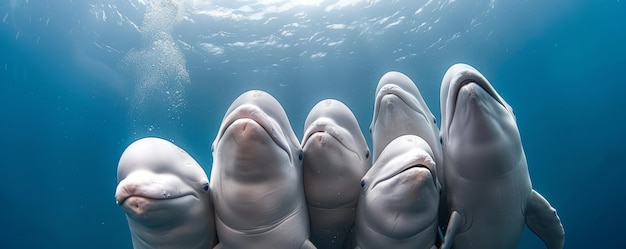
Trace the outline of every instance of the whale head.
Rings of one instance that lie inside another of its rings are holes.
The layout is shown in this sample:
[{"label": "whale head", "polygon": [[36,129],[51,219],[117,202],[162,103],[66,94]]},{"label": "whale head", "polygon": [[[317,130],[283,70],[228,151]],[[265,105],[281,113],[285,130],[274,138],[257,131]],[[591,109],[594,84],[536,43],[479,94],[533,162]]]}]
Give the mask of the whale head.
[{"label": "whale head", "polygon": [[[216,216],[223,224],[218,226],[218,235],[221,231],[220,226],[247,234],[256,234],[268,232],[276,227],[290,214],[305,205],[301,177],[302,150],[285,112],[279,102],[267,92],[252,89],[236,98],[228,109],[222,122],[212,147],[214,160],[211,175],[211,189],[215,207]],[[224,241],[237,240],[224,235]]]},{"label": "whale head", "polygon": [[[373,116],[370,128],[370,132],[372,137],[373,153],[373,158],[374,162],[383,149],[394,139],[402,135],[416,135],[422,137],[430,146],[434,154],[434,160],[441,166],[443,157],[439,140],[439,132],[435,117],[429,109],[420,92],[413,81],[407,76],[399,72],[392,71],[383,75],[377,84]],[[437,169],[438,172],[436,177],[441,177],[442,173]]]},{"label": "whale head", "polygon": [[425,234],[423,238],[431,238],[428,243],[433,243],[436,229],[439,198],[439,193],[435,180],[435,163],[433,159],[432,152],[426,141],[416,135],[403,135],[393,140],[382,152],[379,158],[362,179],[362,194],[358,206],[358,220],[361,220],[358,229],[363,230],[369,229],[392,240],[414,240],[418,234]]},{"label": "whale head", "polygon": [[[286,114],[279,102],[272,96],[264,91],[252,90],[241,94],[229,107],[222,122],[217,136],[212,146],[213,154],[218,158],[232,158],[237,161],[230,167],[220,167],[220,169],[228,171],[229,175],[254,180],[258,180],[273,176],[276,170],[280,171],[282,165],[299,166],[302,159],[302,154],[299,142],[292,129]],[[288,162],[286,164],[280,161]]]},{"label": "whale head", "polygon": [[157,138],[144,138],[131,143],[123,153],[119,161],[117,174],[118,184],[115,195],[116,203],[123,207],[128,216],[137,221],[149,225],[166,225],[168,221],[179,216],[186,216],[186,211],[199,206],[205,206],[209,199],[208,179],[202,167],[187,153],[169,141]]},{"label": "whale head", "polygon": [[446,159],[446,165],[453,165],[455,171],[461,176],[467,179],[476,180],[492,179],[510,171],[524,160],[520,136],[513,111],[509,104],[503,99],[484,76],[474,68],[465,64],[456,64],[449,68],[444,77],[441,88],[441,99],[442,121],[441,134],[444,150],[448,151]]},{"label": "whale head", "polygon": [[[370,167],[370,151],[356,119],[348,107],[341,102],[333,99],[327,99],[321,101],[313,107],[306,119],[304,137],[302,143],[304,154],[304,181],[306,197],[310,205],[328,208],[333,208],[355,205],[360,192],[359,183],[361,178]],[[338,190],[345,191],[339,195],[335,194]]]},{"label": "whale head", "polygon": [[359,182],[371,165],[369,149],[356,118],[350,109],[340,101],[332,99],[325,99],[316,104],[309,113],[305,122],[302,146],[304,155],[302,168],[303,172],[303,181],[311,226],[310,240],[319,248],[338,248],[349,243],[350,231],[353,227],[356,214],[355,208],[360,194]]},{"label": "whale head", "polygon": [[[217,242],[213,209],[210,197],[208,177],[202,168],[187,152],[170,142],[159,138],[150,137],[137,140],[128,146],[120,158],[117,170],[118,183],[115,194],[116,203],[122,207],[126,214],[132,236],[134,248],[155,248],[159,247],[178,248],[205,248],[213,246]],[[159,236],[166,233],[169,236]]]}]

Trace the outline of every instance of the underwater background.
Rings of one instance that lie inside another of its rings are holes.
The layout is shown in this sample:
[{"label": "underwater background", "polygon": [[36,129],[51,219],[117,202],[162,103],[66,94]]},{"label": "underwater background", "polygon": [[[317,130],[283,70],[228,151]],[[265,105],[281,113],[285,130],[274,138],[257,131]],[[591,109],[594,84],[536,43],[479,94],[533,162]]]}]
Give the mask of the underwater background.
[{"label": "underwater background", "polygon": [[[302,137],[304,121],[311,107],[324,98],[336,98],[347,104],[355,114],[368,141],[376,83],[390,69],[405,73],[415,82],[439,122],[439,89],[444,72],[456,62],[468,63],[481,71],[515,110],[534,188],[547,198],[558,211],[566,233],[565,248],[626,248],[624,232],[626,201],[626,125],[626,1],[614,0],[389,0],[300,0],[227,0],[205,1],[149,0],[80,1],[62,0],[1,0],[0,5],[0,129],[2,133],[0,155],[0,248],[133,248],[124,212],[115,204],[116,166],[123,149],[139,137],[156,136],[170,140],[191,154],[209,174],[212,161],[210,148],[226,109],[237,96],[247,90],[260,89],[271,93],[283,106],[298,137]],[[535,235],[526,230],[519,248],[546,248]]]}]

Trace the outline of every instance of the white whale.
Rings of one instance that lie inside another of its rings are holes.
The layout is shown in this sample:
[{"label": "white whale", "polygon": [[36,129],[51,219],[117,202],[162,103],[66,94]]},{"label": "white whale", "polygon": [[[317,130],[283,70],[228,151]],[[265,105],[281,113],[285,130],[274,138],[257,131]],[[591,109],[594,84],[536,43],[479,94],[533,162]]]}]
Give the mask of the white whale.
[{"label": "white whale", "polygon": [[309,240],[309,222],[303,187],[301,166],[302,154],[299,142],[292,129],[287,116],[282,107],[275,98],[263,91],[253,90],[244,93],[233,102],[227,111],[213,145],[213,163],[210,187],[215,208],[216,227],[220,243],[217,247],[230,248],[316,248]]},{"label": "white whale", "polygon": [[332,99],[327,99],[321,101],[314,106],[306,118],[304,135],[302,143],[303,153],[303,179],[311,226],[311,240],[317,247],[328,249],[348,247],[351,243],[351,233],[356,214],[355,208],[361,191],[360,184],[361,179],[371,166],[369,149],[356,118],[350,109],[340,101]]},{"label": "white whale", "polygon": [[[373,159],[375,160],[383,149],[394,139],[400,136],[409,134],[416,135],[424,139],[428,144],[433,152],[433,156],[436,164],[436,172],[435,179],[441,196],[445,196],[445,182],[443,170],[445,166],[443,158],[443,153],[440,141],[440,134],[435,117],[430,110],[416,85],[409,77],[402,73],[394,71],[391,71],[384,74],[379,81],[376,90],[373,116],[370,128],[372,140]],[[440,198],[439,224],[444,230],[449,216],[444,198]]]},{"label": "white whale", "polygon": [[134,142],[128,146],[121,156],[117,170],[118,184],[115,195],[116,203],[122,207],[126,214],[131,233],[133,249],[154,249],[159,248],[168,249],[183,248],[204,249],[213,247],[217,243],[212,205],[210,199],[208,178],[201,166],[188,154],[183,150],[170,142],[159,138],[144,138]]},{"label": "white whale", "polygon": [[457,64],[449,68],[444,77],[441,88],[441,100],[442,122],[441,132],[446,166],[444,171],[446,181],[447,199],[451,212],[447,230],[441,248],[469,248],[496,249],[517,248],[525,223],[551,249],[563,247],[564,231],[556,211],[542,196],[532,189],[526,161],[515,117],[511,108],[495,90],[483,75],[471,66],[464,64]]},{"label": "white whale", "polygon": [[436,248],[435,243],[437,235],[439,192],[435,180],[435,163],[433,159],[433,153],[426,141],[416,135],[404,135],[395,139],[387,145],[371,168],[362,179],[361,185],[363,189],[358,205],[355,232],[357,248]]},{"label": "white whale", "polygon": [[370,132],[372,136],[373,156],[374,162],[385,146],[397,137],[410,134],[419,136],[425,140],[431,148],[434,154],[434,159],[438,166],[442,163],[443,155],[440,142],[438,129],[435,117],[428,107],[415,84],[409,77],[402,73],[394,71],[391,71],[384,74],[379,81],[376,90],[374,108],[372,121],[370,127]]}]

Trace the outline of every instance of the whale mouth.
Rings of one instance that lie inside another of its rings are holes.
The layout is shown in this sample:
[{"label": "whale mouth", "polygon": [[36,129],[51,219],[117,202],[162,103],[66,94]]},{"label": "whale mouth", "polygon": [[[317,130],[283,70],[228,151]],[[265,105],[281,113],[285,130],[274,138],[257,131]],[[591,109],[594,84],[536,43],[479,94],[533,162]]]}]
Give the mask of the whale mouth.
[{"label": "whale mouth", "polygon": [[461,82],[455,90],[454,97],[455,100],[454,107],[456,107],[456,104],[459,98],[459,94],[461,93],[464,88],[466,88],[471,85],[475,85],[477,86],[483,91],[488,94],[501,105],[505,107],[506,107],[506,105],[501,98],[495,91],[491,85],[485,82],[478,80],[473,80],[469,79]]},{"label": "whale mouth", "polygon": [[303,140],[302,145],[303,148],[308,143],[311,138],[312,137],[316,135],[324,136],[328,136],[337,141],[344,147],[348,149],[349,149],[337,136],[336,132],[329,130],[319,129],[321,130],[316,130],[306,134],[306,135]]},{"label": "whale mouth", "polygon": [[121,180],[116,189],[115,196],[116,204],[120,206],[124,205],[130,198],[141,198],[147,200],[159,201],[176,199],[187,196],[192,196],[197,199],[201,198],[195,190],[189,186],[183,184],[180,179],[169,174],[165,174],[155,175],[151,172],[143,171],[137,171],[130,174],[125,178]]},{"label": "whale mouth", "polygon": [[175,217],[179,217],[186,214],[190,207],[197,204],[199,200],[196,196],[189,194],[167,199],[157,199],[135,195],[127,197],[117,204],[121,206],[128,216],[146,225],[168,224]]},{"label": "whale mouth", "polygon": [[250,104],[245,104],[236,108],[229,114],[225,118],[220,128],[216,142],[220,141],[222,137],[230,126],[237,121],[246,119],[254,122],[264,129],[276,144],[288,154],[290,159],[292,159],[291,151],[280,125],[258,107]]},{"label": "whale mouth", "polygon": [[448,108],[452,108],[450,112],[451,114],[448,125],[448,130],[453,122],[459,101],[463,94],[467,94],[476,95],[476,91],[480,91],[490,96],[491,98],[505,109],[510,110],[510,108],[498,94],[492,86],[487,82],[482,81],[478,80],[473,80],[469,79],[461,82],[454,90],[454,96],[452,105]]},{"label": "whale mouth", "polygon": [[316,121],[305,131],[304,137],[302,143],[302,147],[304,147],[313,135],[323,133],[321,134],[326,134],[334,138],[334,139],[340,141],[337,137],[337,132],[332,129],[328,124],[324,124]]},{"label": "whale mouth", "polygon": [[422,116],[427,120],[427,116],[425,112],[419,105],[418,101],[415,96],[406,91],[401,87],[397,85],[393,84],[387,84],[383,86],[377,93],[375,101],[374,114],[375,116],[373,120],[373,124],[377,120],[379,111],[381,107],[381,105],[383,98],[391,96],[395,96],[402,101],[414,111]]},{"label": "whale mouth", "polygon": [[139,194],[129,194],[120,196],[120,198],[116,198],[116,204],[119,206],[123,206],[126,202],[127,200],[132,199],[140,198],[141,199],[153,201],[164,201],[178,199],[191,196],[192,197],[196,199],[198,199],[198,197],[192,193],[183,193],[185,194],[181,194],[173,196],[170,194],[165,194],[164,193],[162,197],[156,196],[151,196]]},{"label": "whale mouth", "polygon": [[386,165],[391,165],[392,168],[379,172],[378,177],[372,181],[371,189],[375,188],[377,184],[390,180],[394,179],[399,176],[403,176],[410,172],[414,172],[415,169],[424,168],[430,173],[431,177],[435,178],[436,174],[435,169],[435,163],[433,160],[431,155],[420,150],[411,152],[412,155],[404,155],[406,156],[398,155],[394,156],[394,158],[384,163]]},{"label": "whale mouth", "polygon": [[353,152],[359,159],[361,156],[356,150],[350,146],[356,144],[352,136],[345,136],[348,132],[342,127],[334,124],[328,121],[329,120],[317,120],[310,125],[305,132],[305,134],[302,143],[302,148],[304,148],[312,137],[316,135],[328,136],[335,140],[345,148],[349,151]]},{"label": "whale mouth", "polygon": [[[365,215],[370,222],[378,225],[372,227],[375,231],[388,237],[399,240],[410,238],[427,230],[437,221],[437,210],[439,203],[439,191],[436,185],[433,173],[427,165],[419,164],[413,164],[403,168],[386,179],[379,182],[378,188],[371,188],[372,195],[366,194],[362,199],[372,207],[365,211],[374,215]],[[395,214],[395,218],[391,219],[377,217],[380,213]]]},{"label": "whale mouth", "polygon": [[394,175],[389,178],[390,179],[394,178],[398,176],[408,174],[413,173],[414,170],[422,168],[425,169],[427,169],[430,173],[431,175],[435,174],[431,171],[431,169],[425,165],[421,164],[417,164],[409,166],[398,172]]},{"label": "whale mouth", "polygon": [[396,174],[395,176],[399,175],[414,169],[420,168],[424,168],[429,170],[430,172],[430,169],[424,165],[414,165],[407,167]]},{"label": "whale mouth", "polygon": [[408,174],[412,174],[417,169],[423,168],[428,170],[432,176],[434,173],[431,168],[425,165],[420,163],[415,163],[417,164],[412,164],[407,166],[400,170],[381,179],[373,184],[371,188],[374,189],[379,183],[386,182],[386,181],[396,179],[396,177],[400,177]]},{"label": "whale mouth", "polygon": [[479,72],[472,68],[464,68],[454,72],[451,78],[449,86],[448,86],[446,110],[441,110],[446,112],[448,119],[445,125],[449,129],[454,118],[454,113],[456,109],[460,93],[461,93],[463,89],[470,85],[475,85],[490,96],[497,102],[510,112],[512,112],[511,108],[497,92],[485,77]]}]

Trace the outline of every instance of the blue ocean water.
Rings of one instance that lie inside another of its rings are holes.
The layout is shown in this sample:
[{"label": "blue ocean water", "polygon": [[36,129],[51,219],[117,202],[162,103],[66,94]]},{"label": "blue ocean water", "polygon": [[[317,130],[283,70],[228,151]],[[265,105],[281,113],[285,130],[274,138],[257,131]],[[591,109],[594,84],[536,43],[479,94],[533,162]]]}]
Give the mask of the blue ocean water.
[{"label": "blue ocean water", "polygon": [[[368,140],[376,82],[388,70],[402,71],[414,80],[435,116],[439,116],[439,86],[446,68],[457,62],[469,63],[485,75],[516,112],[534,187],[557,208],[566,232],[566,248],[626,248],[626,239],[621,235],[626,219],[621,213],[626,207],[625,169],[621,156],[626,155],[624,75],[626,64],[626,2],[618,0],[588,1],[581,0],[527,1],[493,0],[468,1],[454,0],[300,0],[179,1],[173,0],[58,1],[7,0],[0,2],[0,108],[2,139],[0,178],[0,223],[5,231],[0,234],[1,248],[132,248],[125,216],[114,200],[117,161],[128,143],[150,135],[169,139],[190,153],[209,174],[212,162],[210,148],[222,118],[231,101],[248,89],[263,89],[281,101],[298,136],[302,137],[304,120],[310,108],[322,98],[338,98],[354,111]],[[526,230],[519,248],[543,248],[542,242]]]}]

